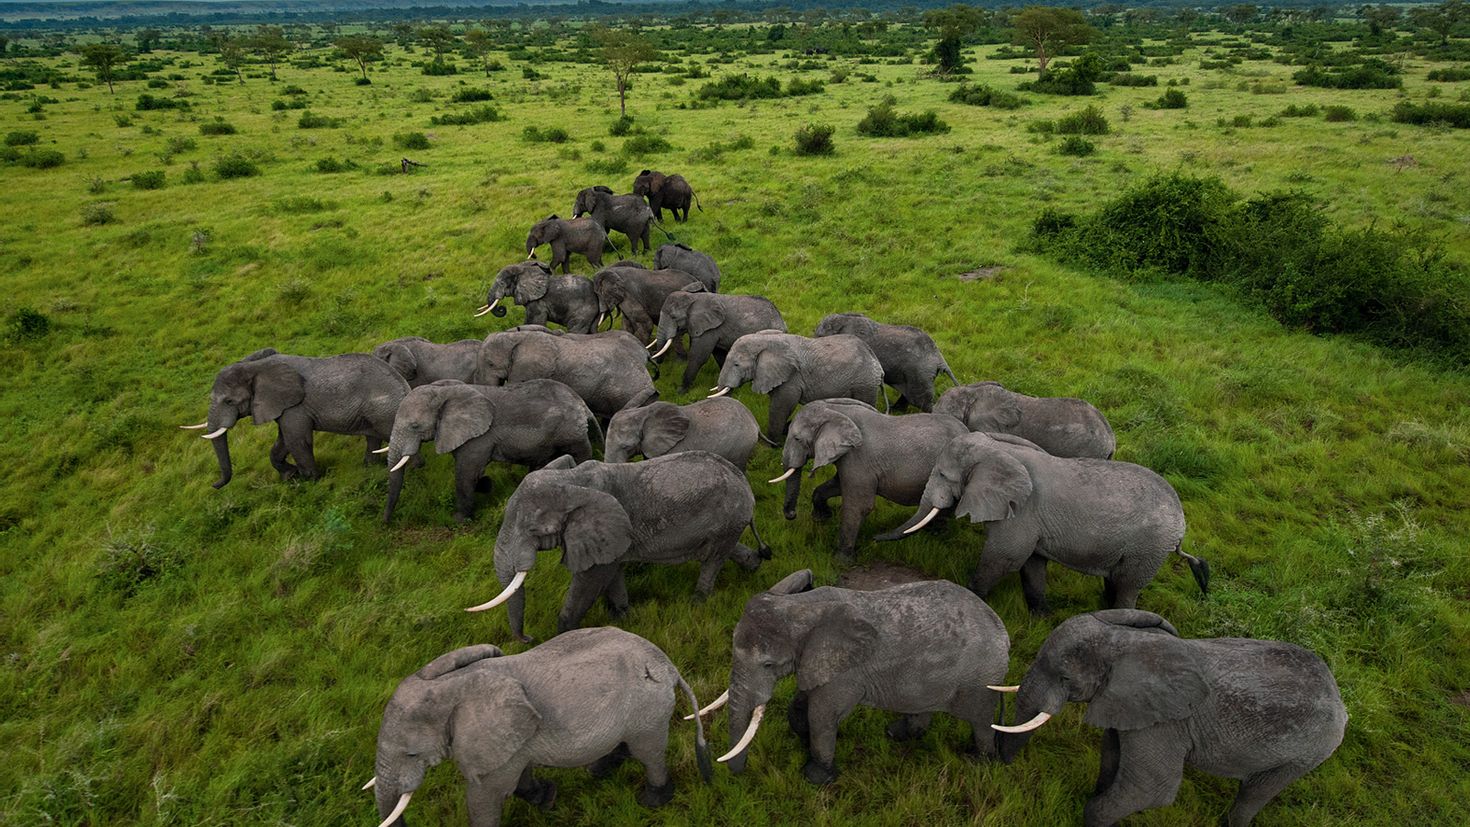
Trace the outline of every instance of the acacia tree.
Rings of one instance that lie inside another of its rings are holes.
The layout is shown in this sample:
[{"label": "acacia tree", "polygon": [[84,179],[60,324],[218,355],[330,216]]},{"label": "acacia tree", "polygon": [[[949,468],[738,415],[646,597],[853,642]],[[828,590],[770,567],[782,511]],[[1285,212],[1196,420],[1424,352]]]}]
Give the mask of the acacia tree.
[{"label": "acacia tree", "polygon": [[626,116],[626,93],[629,77],[638,65],[651,61],[657,56],[656,50],[648,40],[636,32],[612,29],[601,29],[594,33],[594,37],[601,45],[601,56],[604,63],[610,68],[614,75],[620,100],[620,113]]},{"label": "acacia tree", "polygon": [[1414,8],[1409,13],[1410,19],[1417,25],[1427,29],[1439,36],[1441,45],[1448,43],[1450,35],[1462,20],[1469,16],[1467,6],[1464,0],[1445,0],[1436,6]]},{"label": "acacia tree", "polygon": [[338,39],[334,44],[343,57],[354,61],[359,65],[364,83],[369,82],[367,71],[367,63],[381,59],[382,55],[383,43],[378,38],[366,35],[353,35]]},{"label": "acacia tree", "polygon": [[419,42],[434,51],[434,64],[442,67],[444,52],[451,47],[457,39],[447,26],[441,24],[424,27],[418,30],[417,35]]},{"label": "acacia tree", "polygon": [[151,53],[159,44],[163,35],[157,28],[145,28],[138,31],[135,36],[139,53]]},{"label": "acacia tree", "polygon": [[238,81],[243,84],[244,80],[242,70],[245,59],[247,42],[244,37],[225,37],[218,42],[218,49],[223,63],[236,74]]},{"label": "acacia tree", "polygon": [[1081,13],[1074,9],[1039,6],[1029,6],[1016,14],[1013,20],[1014,31],[1012,40],[1015,44],[1033,47],[1038,63],[1038,75],[1044,75],[1049,62],[1054,55],[1068,46],[1089,42],[1093,31]]},{"label": "acacia tree", "polygon": [[1377,6],[1365,5],[1359,9],[1359,14],[1369,27],[1370,35],[1374,37],[1381,36],[1385,31],[1393,29],[1399,22],[1402,16],[1399,8],[1383,4]]},{"label": "acacia tree", "polygon": [[283,29],[278,26],[260,25],[249,39],[249,43],[253,52],[270,65],[270,81],[277,81],[276,69],[279,62],[292,49],[292,44],[287,38]]},{"label": "acacia tree", "polygon": [[116,66],[125,56],[120,46],[109,43],[95,43],[82,46],[79,51],[82,64],[94,70],[99,81],[107,83],[110,93],[115,92],[113,84]]},{"label": "acacia tree", "polygon": [[492,35],[486,30],[477,28],[466,31],[463,37],[466,54],[472,58],[479,60],[487,77],[491,74],[491,63],[490,54],[494,41]]},{"label": "acacia tree", "polygon": [[965,39],[989,25],[990,13],[982,9],[962,4],[958,4],[948,8],[932,10],[924,14],[923,19],[925,26],[938,32],[939,38],[932,53],[938,73],[947,75],[956,73],[964,67],[962,50]]}]

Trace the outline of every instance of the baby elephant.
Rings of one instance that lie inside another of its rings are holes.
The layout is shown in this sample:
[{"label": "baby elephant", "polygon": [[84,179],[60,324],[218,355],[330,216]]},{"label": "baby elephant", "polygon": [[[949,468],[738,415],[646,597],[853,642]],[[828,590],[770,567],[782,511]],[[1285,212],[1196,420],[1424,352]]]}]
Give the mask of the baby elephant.
[{"label": "baby elephant", "polygon": [[692,387],[699,372],[711,356],[722,366],[729,350],[740,337],[765,330],[787,331],[787,326],[779,311],[769,299],[763,297],[712,293],[691,285],[669,295],[664,300],[658,322],[657,335],[650,347],[659,347],[653,358],[660,358],[686,331],[689,335],[690,344],[680,392],[686,392]]},{"label": "baby elephant", "polygon": [[[696,709],[695,695],[665,654],[646,639],[612,627],[573,631],[521,654],[504,656],[496,646],[484,644],[457,649],[435,659],[399,684],[384,712],[377,739],[375,775],[363,789],[373,788],[382,827],[404,823],[399,821],[429,769],[451,756],[464,778],[470,822],[477,827],[500,825],[503,802],[513,794],[545,809],[555,801],[556,784],[533,777],[534,766],[569,768],[589,766],[594,775],[605,775],[629,756],[645,765],[645,782],[637,801],[653,808],[670,801],[675,787],[665,762],[670,720],[680,690]],[[712,776],[703,729],[695,726],[696,761],[706,782]]]},{"label": "baby elephant", "polygon": [[499,271],[487,295],[486,303],[474,315],[479,317],[489,313],[501,319],[508,312],[499,303],[508,296],[525,309],[526,324],[541,325],[552,323],[564,326],[568,332],[592,334],[598,314],[598,303],[589,278],[575,274],[555,276],[551,267],[540,261],[528,261],[506,266]]},{"label": "baby elephant", "polygon": [[1000,756],[1009,763],[1035,731],[1069,702],[1088,703],[1085,722],[1104,729],[1100,772],[1095,791],[1084,807],[1084,823],[1089,827],[1105,827],[1144,809],[1167,806],[1174,801],[1186,764],[1206,773],[1242,781],[1225,824],[1242,827],[1288,785],[1325,761],[1342,741],[1348,716],[1333,676],[1320,656],[1291,643],[1237,638],[1182,640],[1173,626],[1157,614],[1131,609],[1100,611],[1067,619],[1048,636],[1019,687],[1001,687],[1006,691],[1018,691],[1017,726],[998,726]]},{"label": "baby elephant", "polygon": [[380,344],[373,351],[373,355],[386,362],[401,374],[411,387],[418,387],[442,380],[472,381],[477,365],[481,342],[477,339],[468,339],[446,344],[438,344],[421,337],[404,337]]},{"label": "baby elephant", "polygon": [[637,408],[624,409],[613,416],[607,432],[604,460],[610,463],[627,462],[639,454],[649,459],[685,451],[702,450],[720,455],[744,472],[759,436],[759,427],[754,417],[742,403],[728,398],[702,400],[682,406],[666,402],[657,402]]},{"label": "baby elephant", "polygon": [[1040,398],[1009,391],[996,382],[989,381],[952,388],[944,394],[935,407],[935,412],[948,414],[962,420],[971,431],[1013,434],[1031,442],[1056,457],[1111,459],[1117,445],[1113,431],[1101,412],[1085,401],[1073,398]]},{"label": "baby elephant", "polygon": [[[564,454],[582,462],[592,457],[589,431],[599,433],[594,414],[572,389],[554,380],[540,379],[499,387],[466,384],[448,379],[413,389],[399,405],[387,451],[391,471],[401,470],[418,452],[423,441],[433,441],[438,454],[453,453],[455,462],[455,519],[464,523],[473,517],[475,489],[491,461],[513,463],[535,469]],[[383,520],[390,521],[397,503],[399,487],[391,483]]]},{"label": "baby elephant", "polygon": [[1000,696],[990,687],[1005,677],[1010,643],[1004,626],[991,607],[962,587],[946,581],[910,583],[869,592],[830,587],[812,589],[810,570],[788,576],[769,591],[750,598],[734,633],[730,690],[704,711],[712,710],[729,698],[731,749],[719,759],[739,774],[777,680],[795,672],[798,691],[787,714],[791,729],[807,743],[809,757],[803,773],[812,784],[827,784],[836,779],[835,746],[838,725],[860,704],[903,714],[888,729],[889,736],[899,740],[922,737],[934,712],[945,712],[968,722],[973,730],[973,751],[982,757],[995,757],[994,737],[989,728]]},{"label": "baby elephant", "polygon": [[849,398],[873,404],[881,393],[883,370],[876,356],[862,340],[850,335],[838,335],[814,339],[772,330],[744,335],[734,343],[723,365],[714,397],[720,397],[749,381],[756,393],[768,394],[770,398],[767,427],[768,438],[778,445],[784,439],[790,415],[797,405],[824,399]]},{"label": "baby elephant", "polygon": [[571,252],[583,255],[591,266],[600,268],[602,264],[602,254],[608,243],[605,228],[591,218],[563,219],[554,214],[534,225],[528,235],[525,246],[529,259],[535,259],[535,249],[543,244],[550,244],[553,252],[550,266],[554,271],[559,265],[564,273],[569,273],[569,259]]},{"label": "baby elephant", "polygon": [[957,386],[957,380],[931,337],[918,327],[881,324],[861,314],[845,313],[828,315],[817,326],[814,335],[818,337],[847,334],[856,336],[868,344],[883,366],[885,383],[900,391],[901,396],[895,408],[902,411],[908,403],[925,412],[932,410],[934,399],[934,379],[942,372]]}]

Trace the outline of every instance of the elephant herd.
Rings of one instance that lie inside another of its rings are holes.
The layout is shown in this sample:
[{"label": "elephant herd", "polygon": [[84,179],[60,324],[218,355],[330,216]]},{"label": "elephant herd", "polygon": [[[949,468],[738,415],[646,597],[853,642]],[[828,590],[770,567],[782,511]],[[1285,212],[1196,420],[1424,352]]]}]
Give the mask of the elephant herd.
[{"label": "elephant herd", "polygon": [[[234,473],[227,432],[244,417],[278,425],[270,462],[283,479],[318,477],[314,432],[364,436],[367,461],[388,463],[385,522],[392,519],[408,470],[424,465],[424,444],[454,456],[455,518],[472,520],[492,461],[529,470],[505,502],[492,557],[501,592],[469,612],[506,607],[511,633],[525,643],[525,595],[538,552],[558,548],[571,575],[553,639],[513,656],[485,644],[445,653],[400,683],[382,717],[372,786],[384,827],[398,823],[428,768],[450,756],[464,774],[472,824],[497,825],[508,795],[550,807],[556,787],[531,775],[533,766],[587,767],[601,777],[630,757],[646,768],[640,803],[656,807],[674,794],[664,754],[678,694],[692,706],[699,768],[707,781],[712,772],[701,718],[728,704],[730,749],[718,760],[739,774],[778,681],[795,674],[797,691],[786,717],[808,750],[804,777],[817,785],[834,781],[837,727],[859,705],[898,713],[887,734],[896,739],[919,738],[939,711],[970,723],[974,757],[1010,761],[1035,730],[1070,702],[1087,703],[1086,721],[1103,729],[1100,779],[1083,812],[1086,825],[1109,825],[1134,812],[1172,803],[1186,765],[1242,782],[1226,823],[1244,825],[1285,786],[1326,760],[1343,738],[1347,715],[1333,677],[1317,654],[1290,644],[1246,639],[1184,639],[1165,618],[1134,608],[1141,593],[1171,554],[1181,556],[1205,592],[1210,567],[1184,550],[1185,518],[1178,495],[1163,476],[1113,457],[1116,440],[1103,413],[1081,399],[1028,397],[990,381],[962,385],[927,332],[850,313],[826,316],[809,337],[791,332],[775,303],[765,297],[724,293],[714,259],[679,243],[660,246],[650,268],[631,259],[600,267],[605,227],[618,228],[648,252],[647,206],[595,187],[579,192],[572,221],[551,217],[533,227],[526,246],[553,245],[551,265],[530,259],[500,269],[477,316],[505,316],[507,300],[525,308],[525,325],[447,344],[410,336],[382,343],[370,353],[305,358],[262,349],[218,371],[201,429],[214,446],[223,487]],[[814,585],[811,571],[795,572],[748,600],[733,633],[729,690],[703,709],[668,657],[650,641],[612,627],[577,628],[599,598],[617,618],[629,607],[626,565],[699,563],[696,592],[710,595],[727,560],[753,571],[773,554],[760,537],[746,468],[762,439],[781,454],[784,518],[797,519],[803,468],[835,467],[836,475],[810,492],[812,518],[829,519],[839,498],[836,557],[849,564],[877,498],[916,509],[904,524],[874,539],[899,542],[946,518],[984,525],[984,543],[968,589],[941,580],[862,591]],[[1007,627],[983,600],[1002,578],[1017,572],[1028,609],[1045,615],[1048,562],[1102,578],[1105,609],[1060,622],[1016,686],[1002,685],[1010,666]],[[711,357],[720,368],[709,397],[683,405],[661,400],[654,382],[671,349],[686,362],[680,385],[686,393]],[[770,399],[765,428],[731,392],[747,384]],[[672,175],[658,183],[664,208],[689,209]],[[591,278],[564,272],[568,253],[581,252],[599,269]],[[1007,693],[1015,693],[1018,725],[993,724]],[[579,242],[583,221],[596,228],[597,244]],[[935,380],[942,374],[953,386],[935,400]]]}]

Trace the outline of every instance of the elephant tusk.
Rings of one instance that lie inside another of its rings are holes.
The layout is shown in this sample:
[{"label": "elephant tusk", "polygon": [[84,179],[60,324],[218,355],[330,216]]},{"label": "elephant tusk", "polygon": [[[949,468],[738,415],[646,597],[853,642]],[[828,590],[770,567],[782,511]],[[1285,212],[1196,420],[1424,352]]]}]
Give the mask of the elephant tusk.
[{"label": "elephant tusk", "polygon": [[528,254],[527,260],[534,260],[536,257],[536,253],[534,249]]},{"label": "elephant tusk", "polygon": [[673,342],[673,339],[668,339],[660,350],[651,357],[656,359],[662,356],[671,346]]},{"label": "elephant tusk", "polygon": [[750,723],[741,738],[731,750],[716,760],[722,764],[743,752],[754,738],[765,711],[765,705],[761,704],[754,709]]},{"label": "elephant tusk", "polygon": [[719,391],[708,396],[707,398],[717,398],[722,397],[729,393],[731,389],[728,387],[722,387]]},{"label": "elephant tusk", "polygon": [[413,794],[412,792],[406,792],[401,795],[396,805],[390,815],[381,822],[379,827],[388,827],[394,823],[402,814],[406,809]]},{"label": "elephant tusk", "polygon": [[789,478],[799,470],[799,468],[788,468],[783,474],[775,478],[768,480],[768,483],[774,484],[782,482]]},{"label": "elephant tusk", "polygon": [[652,341],[645,346],[645,350],[650,350],[656,345],[658,341],[657,337]]},{"label": "elephant tusk", "polygon": [[228,427],[221,427],[216,430],[202,436],[201,438],[209,440],[222,436],[228,431]]},{"label": "elephant tusk", "polygon": [[481,307],[473,316],[477,318],[489,313],[497,306],[500,299],[497,299],[496,301]]},{"label": "elephant tusk", "polygon": [[390,474],[400,470],[411,460],[413,455],[409,454],[402,457],[389,471]]},{"label": "elephant tusk", "polygon": [[363,786],[360,790],[367,790],[375,786],[376,780],[376,776],[374,776],[365,784]]},{"label": "elephant tusk", "polygon": [[690,715],[684,716],[685,721],[693,720],[697,717],[701,717],[722,707],[728,700],[730,694],[728,689],[707,706]]},{"label": "elephant tusk", "polygon": [[994,691],[1002,693],[1014,693],[1018,692],[1020,687],[1017,685],[1007,686],[987,685],[987,688]]},{"label": "elephant tusk", "polygon": [[1000,732],[1013,734],[1029,732],[1038,728],[1048,721],[1052,716],[1050,713],[1040,712],[1028,722],[1013,726],[1005,726],[994,724],[991,725],[993,729]]},{"label": "elephant tusk", "polygon": [[711,392],[719,390],[719,389],[724,386],[718,385],[713,387],[712,387],[708,390]]},{"label": "elephant tusk", "polygon": [[594,328],[599,327],[603,321],[606,315],[606,312],[600,312],[594,325]]},{"label": "elephant tusk", "polygon": [[186,430],[201,430],[207,427],[207,421],[194,425],[185,425],[177,426],[181,429]]},{"label": "elephant tusk", "polygon": [[391,446],[385,446],[381,448],[371,451],[372,454],[383,454],[388,452],[391,448]]},{"label": "elephant tusk", "polygon": [[934,519],[939,513],[941,509],[938,507],[933,507],[929,513],[917,524],[903,531],[903,535],[909,535],[922,529]]},{"label": "elephant tusk", "polygon": [[477,612],[492,609],[508,600],[523,584],[527,576],[528,571],[517,571],[511,582],[496,597],[485,603],[467,608],[466,612]]}]

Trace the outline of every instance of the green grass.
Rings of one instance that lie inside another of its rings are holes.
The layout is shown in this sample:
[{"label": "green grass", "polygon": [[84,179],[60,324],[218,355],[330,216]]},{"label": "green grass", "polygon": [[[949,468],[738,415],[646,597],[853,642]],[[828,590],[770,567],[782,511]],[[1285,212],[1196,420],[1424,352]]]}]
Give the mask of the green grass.
[{"label": "green grass", "polygon": [[[490,557],[502,503],[520,474],[502,468],[475,524],[454,526],[448,458],[411,473],[394,526],[379,526],[386,475],[360,464],[360,440],[320,435],[321,482],[282,485],[266,462],[273,428],[235,429],[235,482],[216,493],[213,452],[180,424],[200,421],[218,367],[264,346],[313,355],[365,350],[397,335],[468,338],[521,321],[470,318],[499,266],[520,259],[526,229],[595,182],[626,192],[645,159],[589,149],[618,117],[610,76],[598,67],[542,62],[534,82],[513,70],[470,81],[492,92],[503,121],[430,128],[413,175],[398,175],[394,136],[422,131],[436,107],[409,103],[418,88],[447,101],[461,79],[425,76],[395,49],[362,88],[348,71],[279,69],[338,130],[298,130],[299,113],[271,110],[280,88],[259,78],[204,86],[213,57],[184,70],[191,108],[136,111],[140,82],[59,90],[38,122],[23,99],[0,101],[6,131],[33,131],[66,157],[58,169],[6,168],[0,202],[7,371],[0,402],[0,662],[0,821],[9,824],[370,824],[373,744],[383,704],[399,679],[453,646],[509,640],[503,614],[460,611],[496,591]],[[1292,103],[1387,114],[1399,91],[1292,88],[1285,96],[1244,94],[1228,72],[1200,70],[1197,53],[1147,72],[1191,81],[1188,110],[1148,110],[1159,88],[1109,88],[1093,99],[1113,127],[1088,158],[1065,158],[1024,123],[1068,115],[1079,101],[1037,94],[1022,115],[948,101],[952,89],[913,65],[863,64],[880,82],[829,84],[820,94],[686,110],[697,86],[640,73],[628,102],[640,128],[669,142],[655,163],[690,178],[705,207],[671,232],[719,259],[728,291],[770,295],[799,333],[830,312],[857,311],[930,330],[962,380],[998,379],[1025,393],[1083,396],[1104,410],[1119,434],[1119,458],[1156,467],[1180,490],[1189,521],[1188,547],[1214,565],[1214,592],[1202,600],[1183,566],[1167,565],[1140,601],[1191,636],[1244,635],[1299,641],[1333,666],[1352,717],[1343,747],[1264,811],[1258,824],[1452,824],[1470,822],[1466,693],[1470,686],[1470,515],[1470,376],[1351,340],[1295,333],[1206,286],[1174,282],[1130,284],[1081,273],[1014,249],[1044,205],[1082,213],[1152,173],[1177,169],[1219,176],[1240,192],[1305,187],[1346,227],[1403,221],[1446,238],[1451,260],[1470,261],[1463,135],[1407,125],[1292,118],[1264,133],[1215,130],[1218,118],[1266,118]],[[1098,736],[1074,706],[1043,730],[1012,766],[975,766],[958,755],[962,726],[943,718],[921,742],[898,745],[881,736],[888,715],[860,710],[840,731],[837,785],[815,790],[800,778],[801,750],[782,722],[789,681],[755,744],[747,774],[698,784],[688,724],[674,723],[675,802],[657,813],[636,806],[636,767],[600,782],[579,771],[547,771],[562,787],[552,815],[510,801],[511,823],[967,823],[1030,825],[1077,823],[1095,777]],[[834,581],[835,525],[781,519],[777,452],[763,447],[751,465],[760,523],[777,557],[754,574],[727,567],[711,600],[693,600],[694,566],[646,569],[629,576],[634,608],[620,624],[664,647],[706,701],[726,685],[730,634],[746,597],[798,567]],[[1100,582],[1052,567],[1054,619],[1028,618],[1014,577],[991,596],[1013,637],[1013,680],[1060,618],[1098,607]],[[862,560],[895,560],[965,583],[983,538],[974,526],[951,525],[939,536],[861,549]],[[1189,771],[1174,807],[1131,819],[1136,826],[1212,822],[1228,805],[1235,783]],[[855,124],[888,93],[905,112],[937,111],[950,133],[892,140],[859,136]],[[409,812],[418,823],[466,823],[461,779],[447,762],[433,773]],[[548,636],[568,577],[548,552],[529,580],[528,631]],[[796,157],[791,132],[808,121],[835,125],[834,156]],[[166,154],[166,188],[88,190],[87,180],[121,181]],[[742,56],[711,71],[791,78],[781,55]],[[970,82],[1012,91],[1019,60],[976,60]],[[1431,63],[1407,60],[1403,94],[1421,101]],[[1291,66],[1252,62],[1252,80],[1290,84]],[[897,525],[909,510],[883,504],[863,536]],[[523,141],[525,127],[566,129],[570,145]],[[242,159],[262,174],[221,180],[216,160]],[[698,148],[735,133],[750,137],[703,161]],[[114,220],[90,226],[80,216],[102,202]],[[667,368],[658,386],[679,402],[677,374]],[[764,420],[765,401],[744,389],[736,394]],[[967,282],[959,274],[994,265],[998,277]],[[221,116],[238,132],[199,138]],[[611,622],[599,606],[586,623]]]}]

